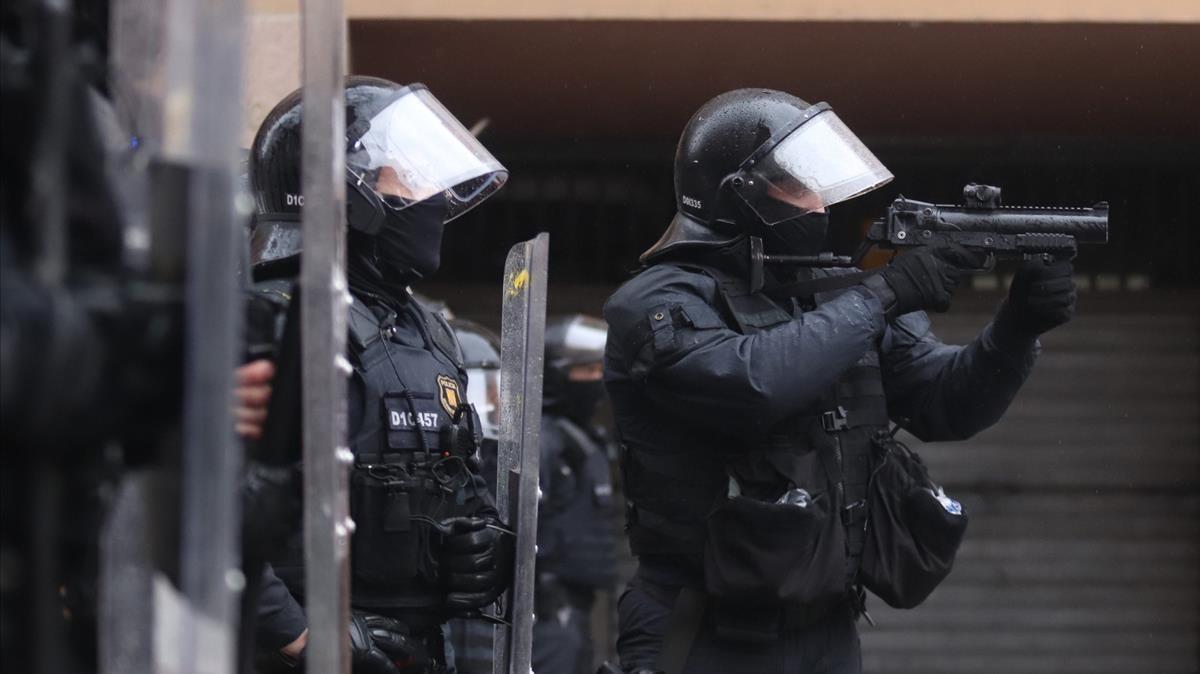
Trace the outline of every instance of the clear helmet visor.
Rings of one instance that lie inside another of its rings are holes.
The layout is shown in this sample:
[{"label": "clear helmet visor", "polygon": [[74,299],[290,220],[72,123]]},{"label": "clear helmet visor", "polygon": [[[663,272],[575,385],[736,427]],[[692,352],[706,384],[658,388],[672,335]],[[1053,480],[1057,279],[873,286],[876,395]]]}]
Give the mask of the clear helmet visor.
[{"label": "clear helmet visor", "polygon": [[766,224],[770,225],[842,202],[877,188],[893,179],[893,175],[840,119],[831,109],[823,107],[779,142],[764,155],[743,168],[743,180],[734,182],[734,189]]},{"label": "clear helmet visor", "polygon": [[548,320],[546,332],[546,350],[547,364],[553,367],[562,368],[603,362],[607,333],[607,323],[595,317],[582,315],[575,315],[567,317],[555,317]]},{"label": "clear helmet visor", "polygon": [[607,337],[607,325],[604,321],[588,316],[580,316],[569,325],[564,336],[564,351],[582,360],[598,360],[603,358]]},{"label": "clear helmet visor", "polygon": [[468,368],[467,401],[473,406],[481,421],[481,432],[485,439],[498,440],[499,434],[500,406],[500,372],[498,368]]},{"label": "clear helmet visor", "polygon": [[347,169],[366,185],[375,191],[388,206],[399,210],[443,192],[448,204],[446,222],[458,217],[483,201],[506,182],[509,173],[482,144],[423,86],[417,85],[401,91],[399,96],[365,124],[365,130],[351,143],[346,156]]}]

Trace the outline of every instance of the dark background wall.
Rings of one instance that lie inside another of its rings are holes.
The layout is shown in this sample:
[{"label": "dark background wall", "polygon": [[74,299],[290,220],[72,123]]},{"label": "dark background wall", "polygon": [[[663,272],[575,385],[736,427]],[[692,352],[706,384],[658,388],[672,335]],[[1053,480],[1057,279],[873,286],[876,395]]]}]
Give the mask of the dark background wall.
[{"label": "dark background wall", "polygon": [[[1044,351],[1026,386],[1002,422],[966,442],[925,444],[906,438],[970,515],[970,524],[953,573],[925,604],[913,611],[892,611],[876,600],[870,610],[878,626],[861,629],[867,671],[933,674],[963,673],[1194,672],[1200,667],[1200,324],[1196,293],[1093,293],[1083,296],[1077,320],[1043,338]],[[950,343],[970,340],[987,321],[997,296],[967,293],[948,314],[935,317],[935,330]]]},{"label": "dark background wall", "polygon": [[723,90],[747,86],[765,86],[793,91],[805,99],[831,101],[857,131],[873,136],[978,138],[1040,136],[1111,138],[1195,135],[1195,66],[1200,60],[1197,25],[1046,24],[622,21],[361,21],[351,24],[352,68],[405,82],[426,81],[462,119],[493,118],[495,135],[526,138],[547,137],[572,141],[589,136],[613,139],[673,137],[701,101]]}]

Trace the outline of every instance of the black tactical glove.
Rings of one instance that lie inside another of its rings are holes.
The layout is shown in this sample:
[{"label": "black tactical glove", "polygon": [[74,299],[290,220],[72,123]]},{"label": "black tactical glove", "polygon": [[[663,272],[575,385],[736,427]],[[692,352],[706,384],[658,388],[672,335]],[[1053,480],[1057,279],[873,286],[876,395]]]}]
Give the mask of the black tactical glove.
[{"label": "black tactical glove", "polygon": [[1008,297],[1001,306],[995,322],[996,328],[1004,333],[1028,339],[1032,339],[1071,320],[1075,310],[1076,297],[1071,256],[1056,258],[1038,256],[1022,262],[1012,281]]},{"label": "black tactical glove", "polygon": [[[430,661],[427,651],[421,642],[408,636],[406,627],[398,621],[384,616],[353,610],[349,625],[350,651],[353,674],[404,674],[408,672],[423,672]],[[293,660],[278,652],[256,655],[254,669],[262,674],[278,674],[307,671],[306,650],[300,652],[299,657]]]},{"label": "black tactical glove", "polygon": [[478,517],[457,517],[442,522],[450,531],[444,535],[440,565],[443,585],[446,592],[446,607],[454,613],[485,607],[491,603],[510,585],[513,551],[507,536],[488,526],[489,520]]},{"label": "black tactical glove", "polygon": [[353,611],[349,627],[352,666],[354,674],[400,674],[406,671],[423,671],[430,659],[424,647],[419,641],[408,636],[406,627],[397,620],[378,615],[357,611]]},{"label": "black tactical glove", "polygon": [[987,259],[986,253],[972,251],[954,242],[941,245],[921,248],[899,256],[876,276],[869,277],[862,283],[877,294],[884,306],[887,320],[917,310],[944,312],[949,308],[951,297],[961,280],[973,271],[983,267]]}]

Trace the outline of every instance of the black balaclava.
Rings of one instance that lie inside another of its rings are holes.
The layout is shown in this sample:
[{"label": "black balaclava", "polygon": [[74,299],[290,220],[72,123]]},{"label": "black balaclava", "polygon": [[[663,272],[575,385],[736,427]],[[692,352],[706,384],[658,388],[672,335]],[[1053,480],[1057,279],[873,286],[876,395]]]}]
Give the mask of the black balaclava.
[{"label": "black balaclava", "polygon": [[605,390],[602,378],[592,381],[574,381],[569,378],[570,365],[555,364],[548,361],[545,366],[543,380],[543,410],[551,414],[565,416],[579,425],[587,426],[605,395]]},{"label": "black balaclava", "polygon": [[559,405],[560,411],[578,425],[585,427],[589,424],[605,394],[604,381],[600,379],[588,381],[573,381],[568,379],[563,386],[564,394]]},{"label": "black balaclava", "polygon": [[773,226],[768,226],[758,223],[756,228],[763,241],[764,253],[773,254],[813,255],[824,251],[828,228],[828,212],[811,212],[804,215],[781,222]]},{"label": "black balaclava", "polygon": [[439,194],[400,210],[387,209],[386,220],[378,235],[372,236],[351,229],[348,237],[347,274],[351,287],[388,299],[401,300],[407,295],[406,289],[409,284],[432,275],[439,267],[442,238],[447,204],[443,195]]},{"label": "black balaclava", "polygon": [[385,274],[393,274],[410,282],[427,278],[439,268],[442,237],[447,207],[445,196],[440,193],[398,211],[389,208],[384,225],[376,237],[376,256]]}]

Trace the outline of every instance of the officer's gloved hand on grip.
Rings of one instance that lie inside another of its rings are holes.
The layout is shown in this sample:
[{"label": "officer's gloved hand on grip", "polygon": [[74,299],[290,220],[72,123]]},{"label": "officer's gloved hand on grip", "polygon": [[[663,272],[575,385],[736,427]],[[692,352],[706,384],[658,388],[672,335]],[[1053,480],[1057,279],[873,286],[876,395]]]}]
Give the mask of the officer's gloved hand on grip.
[{"label": "officer's gloved hand on grip", "polygon": [[513,548],[506,535],[488,525],[490,520],[478,517],[458,517],[443,521],[450,531],[444,535],[440,563],[443,586],[446,591],[446,607],[453,612],[458,612],[481,608],[490,604],[510,585]]},{"label": "officer's gloved hand on grip", "polygon": [[1076,301],[1076,291],[1073,279],[1072,255],[1057,258],[1037,256],[1022,262],[1012,281],[1007,299],[1002,304],[995,321],[996,328],[1002,332],[1030,340],[1052,329],[1068,322],[1074,314]]},{"label": "officer's gloved hand on grip", "polygon": [[429,659],[422,644],[408,636],[406,627],[398,621],[387,617],[358,611],[353,611],[349,627],[352,666],[354,674],[399,674],[414,665],[424,666]]},{"label": "officer's gloved hand on grip", "polygon": [[[413,671],[412,667],[423,667],[429,663],[429,657],[422,643],[409,637],[405,626],[397,620],[374,614],[353,610],[348,628],[353,674],[402,674]],[[272,657],[256,656],[255,670],[263,674],[307,671],[307,639],[298,653],[286,653],[282,651]]]},{"label": "officer's gloved hand on grip", "polygon": [[920,248],[899,256],[876,276],[868,277],[863,283],[881,299],[888,320],[904,314],[919,310],[943,312],[949,308],[952,295],[963,278],[984,266],[987,260],[987,253],[973,251],[953,242],[940,245]]}]

